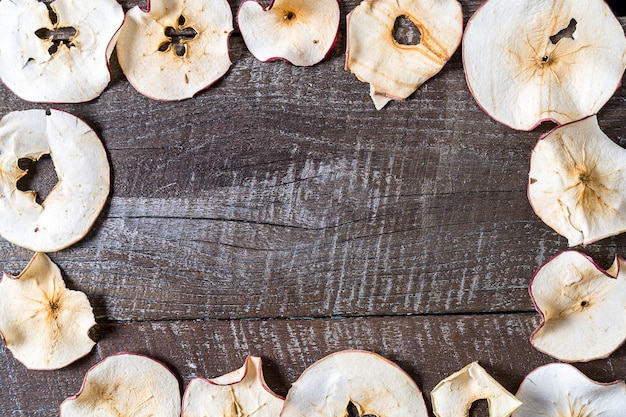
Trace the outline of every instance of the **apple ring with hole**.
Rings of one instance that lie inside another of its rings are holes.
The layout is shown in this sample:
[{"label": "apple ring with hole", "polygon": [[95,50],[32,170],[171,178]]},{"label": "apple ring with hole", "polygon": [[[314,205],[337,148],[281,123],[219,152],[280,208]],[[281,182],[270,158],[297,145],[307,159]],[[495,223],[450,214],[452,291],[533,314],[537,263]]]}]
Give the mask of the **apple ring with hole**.
[{"label": "apple ring with hole", "polygon": [[[354,74],[359,80],[370,83],[370,96],[379,111],[391,100],[404,100],[425,82],[439,72],[449,60],[460,44],[463,31],[463,15],[460,3],[455,0],[364,0],[347,15],[347,40],[345,69]],[[420,33],[418,44],[402,44],[394,35],[394,26],[403,19],[410,21]]]},{"label": "apple ring with hole", "polygon": [[[95,132],[85,123],[71,114],[55,110],[27,110],[9,113],[0,120],[0,236],[14,244],[38,252],[53,252],[66,248],[84,237],[99,214],[106,201],[110,186],[110,170],[104,147]],[[25,158],[36,160],[48,153],[54,165],[58,181],[41,204],[37,203],[35,191],[21,191],[17,189],[17,181],[27,173],[18,166],[18,160]]]}]

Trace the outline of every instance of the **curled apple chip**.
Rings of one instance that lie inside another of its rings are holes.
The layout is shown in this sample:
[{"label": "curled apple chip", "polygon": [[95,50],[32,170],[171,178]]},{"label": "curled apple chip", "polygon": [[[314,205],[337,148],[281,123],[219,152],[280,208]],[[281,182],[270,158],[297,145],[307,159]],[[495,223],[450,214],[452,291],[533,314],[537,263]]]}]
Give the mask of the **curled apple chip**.
[{"label": "curled apple chip", "polygon": [[255,0],[244,0],[239,9],[237,18],[240,31],[248,49],[259,60],[264,62],[281,59],[297,66],[311,66],[326,58],[335,44],[338,32],[340,17],[340,10],[337,0],[274,0],[269,7],[265,8]]},{"label": "curled apple chip", "polygon": [[319,360],[304,371],[288,392],[280,417],[314,417],[347,415],[346,410],[351,402],[356,408],[359,415],[374,415],[380,417],[405,416],[418,417],[428,417],[428,412],[421,391],[410,377],[394,363],[372,352],[353,350],[336,352]]},{"label": "curled apple chip", "polygon": [[612,383],[599,383],[588,378],[572,365],[560,363],[553,363],[539,367],[526,376],[515,396],[522,402],[522,406],[515,411],[511,417],[535,417],[539,416],[548,417],[623,417],[626,409],[626,386],[623,381],[616,381]]},{"label": "curled apple chip", "polygon": [[437,417],[468,417],[472,403],[485,398],[488,402],[490,417],[507,417],[521,405],[520,401],[503,387],[480,366],[477,362],[473,362],[441,381],[431,392],[433,412]]},{"label": "curled apple chip", "polygon": [[531,344],[537,349],[559,360],[570,362],[584,362],[607,357],[626,340],[626,317],[623,313],[626,305],[626,263],[618,256],[609,270],[604,271],[589,257],[581,253],[573,251],[565,251],[556,256],[537,270],[529,286],[529,291],[535,307],[542,317],[542,322],[530,337]]},{"label": "curled apple chip", "polygon": [[570,246],[585,245],[607,237],[619,234],[626,230],[626,195],[623,188],[626,183],[626,150],[617,145],[600,130],[596,117],[592,116],[585,119],[558,127],[539,140],[531,155],[528,191],[528,198],[535,212],[544,222],[558,233],[566,237]]},{"label": "curled apple chip", "polygon": [[178,379],[161,363],[151,358],[141,355],[129,353],[120,353],[108,357],[90,369],[86,375],[79,393],[65,400],[60,407],[62,417],[125,416],[179,417],[181,409]]},{"label": "curled apple chip", "polygon": [[183,408],[182,417],[202,417],[206,416],[221,417],[229,417],[235,415],[266,417],[277,417],[285,401],[275,394],[268,388],[263,379],[261,361],[259,357],[249,356],[243,367],[230,373],[214,379],[195,378],[189,384],[183,397]]},{"label": "curled apple chip", "polygon": [[[109,192],[110,174],[108,162],[104,148],[95,132],[86,124],[71,114],[59,111],[29,110],[9,113],[0,120],[0,235],[14,244],[39,252],[54,252],[69,246],[82,238],[89,230],[105,203]],[[27,173],[18,166],[18,161],[23,158],[35,160],[49,153],[55,168],[58,182],[41,204],[36,202],[36,194],[32,191],[23,192],[17,189],[17,181]]]},{"label": "curled apple chip", "polygon": [[[391,99],[400,100],[405,99],[427,80],[439,72],[450,58],[460,43],[463,30],[463,18],[460,4],[455,0],[367,0],[362,2],[347,16],[347,43],[345,69],[355,74],[358,79],[370,83],[370,95],[377,109],[382,109]],[[420,33],[420,39],[418,44],[400,44],[393,35],[394,26],[398,18],[408,18]]]},{"label": "curled apple chip", "polygon": [[0,2],[0,37],[5,40],[0,55],[0,77],[7,87],[24,100],[38,102],[82,102],[92,100],[101,94],[110,81],[108,61],[113,49],[116,37],[124,19],[123,8],[114,0],[12,0]]},{"label": "curled apple chip", "polygon": [[0,281],[0,331],[7,347],[20,362],[30,369],[59,369],[88,354],[95,343],[88,336],[89,331],[96,323],[90,303],[84,293],[67,289],[61,275],[59,268],[43,253],[35,253],[26,268],[16,278],[5,273]]},{"label": "curled apple chip", "polygon": [[560,124],[577,120],[596,113],[608,100],[620,84],[626,64],[626,38],[619,22],[603,0],[487,0],[468,22],[463,39],[463,60],[467,83],[477,103],[495,120],[516,129],[531,130],[543,121],[548,119]]},{"label": "curled apple chip", "polygon": [[148,2],[148,10],[144,11],[138,5],[129,10],[117,43],[117,56],[121,68],[131,85],[144,96],[159,100],[181,100],[190,98],[200,91],[207,88],[225,74],[231,66],[229,51],[228,40],[233,28],[233,18],[229,3],[225,0],[153,0]]}]

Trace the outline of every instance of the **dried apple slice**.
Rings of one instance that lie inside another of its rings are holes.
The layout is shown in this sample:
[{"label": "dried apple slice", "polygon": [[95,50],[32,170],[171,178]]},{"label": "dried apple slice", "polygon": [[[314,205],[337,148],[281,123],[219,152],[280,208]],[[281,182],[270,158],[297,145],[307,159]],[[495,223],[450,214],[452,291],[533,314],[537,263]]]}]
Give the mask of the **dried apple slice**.
[{"label": "dried apple slice", "polygon": [[589,257],[581,253],[573,251],[567,251],[559,254],[537,270],[529,286],[529,291],[535,307],[542,317],[542,322],[530,337],[531,344],[537,349],[559,360],[570,362],[584,362],[607,357],[626,340],[626,317],[623,313],[626,303],[626,263],[618,256],[609,270],[604,271]]},{"label": "dried apple slice", "polygon": [[181,409],[178,379],[161,363],[151,358],[141,355],[129,353],[120,353],[106,358],[88,371],[78,394],[68,398],[60,405],[61,417],[126,416],[179,417]]},{"label": "dried apple slice", "polygon": [[610,383],[599,383],[588,378],[572,365],[559,363],[552,363],[538,368],[527,375],[517,391],[516,396],[522,402],[522,406],[513,413],[511,417],[535,417],[539,416],[548,417],[623,417],[626,409],[626,386],[623,381],[617,381]]},{"label": "dried apple slice", "polygon": [[110,81],[108,60],[112,52],[116,37],[124,19],[123,8],[114,0],[13,0],[0,2],[0,37],[5,40],[0,57],[0,78],[16,95],[25,100],[37,102],[82,102],[92,100],[101,94]]},{"label": "dried apple slice", "polygon": [[489,417],[507,417],[521,405],[520,401],[503,387],[480,366],[477,362],[473,362],[438,383],[431,393],[433,412],[437,417],[468,417],[472,403],[481,399],[488,399]]},{"label": "dried apple slice", "polygon": [[117,43],[117,57],[123,72],[133,87],[143,95],[158,100],[183,100],[191,97],[200,91],[207,88],[225,74],[231,66],[229,51],[228,40],[233,28],[232,12],[229,3],[225,0],[154,0],[148,2],[148,10],[143,10],[137,6],[129,10]]},{"label": "dried apple slice", "polygon": [[67,289],[61,275],[59,268],[43,253],[35,253],[26,268],[16,278],[5,273],[0,281],[0,332],[8,348],[18,360],[31,369],[56,369],[61,368],[88,354],[96,343],[89,338],[88,332],[96,323],[90,303],[84,293]]},{"label": "dried apple slice", "polygon": [[311,66],[321,61],[329,54],[336,42],[340,18],[340,10],[337,0],[274,0],[270,6],[265,8],[256,1],[244,0],[239,9],[237,18],[240,31],[248,49],[259,60],[264,62],[281,59],[297,66]]},{"label": "dried apple slice", "polygon": [[[347,44],[345,69],[355,74],[358,79],[370,83],[370,95],[377,109],[382,109],[391,99],[400,100],[405,99],[427,80],[439,72],[450,58],[460,43],[463,29],[463,18],[460,4],[455,0],[366,0],[349,13],[347,20]],[[417,28],[421,35],[419,43],[415,45],[400,44],[393,36],[394,25],[397,19],[403,17],[409,19]]]},{"label": "dried apple slice", "polygon": [[600,130],[596,117],[592,116],[585,119],[558,127],[539,140],[531,155],[528,191],[528,198],[535,212],[544,222],[558,233],[566,237],[570,246],[585,245],[607,237],[619,234],[626,230],[626,195],[623,190],[626,179],[626,150],[617,145]]},{"label": "dried apple slice", "polygon": [[285,401],[275,394],[268,388],[263,379],[261,359],[250,355],[242,368],[214,379],[195,378],[189,384],[183,397],[183,417],[199,417],[210,416],[217,417],[221,416],[228,417],[235,415],[253,415],[259,417],[277,417]]},{"label": "dried apple slice", "polygon": [[388,417],[401,415],[415,417],[427,417],[428,413],[421,391],[410,377],[394,363],[372,352],[353,350],[337,352],[319,360],[304,371],[288,392],[282,412],[282,417],[344,416],[350,402],[356,407],[359,415],[374,415],[380,417]]},{"label": "dried apple slice", "polygon": [[[110,180],[109,166],[104,148],[94,131],[81,120],[70,114],[60,111],[29,110],[9,113],[0,120],[0,235],[14,244],[39,252],[54,252],[69,246],[82,238],[88,231],[100,212],[108,196]],[[24,158],[35,160],[46,154],[50,155],[56,171],[58,182],[42,203],[38,204],[32,191],[24,192],[17,189],[17,181],[26,173],[18,167],[18,160]]]},{"label": "dried apple slice", "polygon": [[531,130],[544,120],[551,120],[559,124],[570,122],[597,113],[619,86],[626,66],[626,38],[620,23],[603,0],[518,0],[488,0],[468,22],[463,39],[463,60],[468,86],[478,104],[494,119],[515,129]]}]

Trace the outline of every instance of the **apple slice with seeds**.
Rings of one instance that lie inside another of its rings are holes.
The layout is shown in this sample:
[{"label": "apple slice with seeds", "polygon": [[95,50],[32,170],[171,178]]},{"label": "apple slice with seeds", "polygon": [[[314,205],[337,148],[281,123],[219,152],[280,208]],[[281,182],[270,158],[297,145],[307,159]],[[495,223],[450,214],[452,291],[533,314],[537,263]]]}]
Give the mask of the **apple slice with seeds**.
[{"label": "apple slice with seeds", "polygon": [[350,402],[355,406],[360,416],[373,415],[380,417],[406,416],[415,417],[428,417],[428,412],[421,392],[413,380],[395,364],[373,352],[354,350],[336,352],[319,360],[304,371],[288,392],[280,417],[312,417],[345,416]]},{"label": "apple slice with seeds", "polygon": [[[28,110],[9,113],[0,120],[0,235],[14,244],[39,252],[53,252],[66,248],[84,237],[98,216],[107,199],[110,185],[110,170],[105,150],[99,138],[87,124],[69,113],[53,110]],[[17,189],[17,181],[27,173],[18,166],[20,159],[38,160],[42,155],[50,155],[55,168],[58,182],[40,205],[36,200],[36,194],[32,191],[23,192]]]},{"label": "apple slice with seeds", "polygon": [[12,0],[0,2],[0,36],[4,41],[0,58],[0,77],[10,90],[24,100],[38,102],[61,102],[72,103],[89,101],[99,96],[110,82],[108,61],[114,47],[116,37],[124,19],[123,8],[114,0]]},{"label": "apple slice with seeds", "polygon": [[535,307],[542,317],[542,322],[530,337],[531,344],[537,349],[557,359],[568,362],[584,362],[607,357],[626,341],[626,317],[623,313],[626,305],[626,262],[618,256],[609,270],[604,271],[589,257],[581,253],[573,251],[565,251],[556,256],[537,270],[529,286],[529,291]]},{"label": "apple slice with seeds", "polygon": [[16,278],[5,273],[0,281],[0,332],[8,348],[18,360],[31,369],[59,369],[88,354],[96,343],[89,338],[88,332],[96,323],[90,303],[84,293],[67,289],[61,275],[59,268],[43,253],[35,253],[26,268]]},{"label": "apple slice with seeds", "polygon": [[623,381],[617,381],[610,383],[601,383],[591,380],[572,365],[560,363],[553,363],[539,367],[527,375],[517,391],[516,396],[523,404],[510,417],[623,417],[626,409],[626,386]]},{"label": "apple slice with seeds", "polygon": [[211,379],[195,378],[189,384],[183,397],[183,417],[199,417],[210,416],[217,417],[221,416],[226,417],[237,415],[264,417],[277,417],[285,401],[269,389],[263,379],[261,358],[250,356],[246,359],[244,366],[237,370],[223,376]]},{"label": "apple slice with seeds", "polygon": [[200,91],[207,88],[225,74],[231,66],[228,41],[233,28],[232,12],[229,3],[225,0],[153,0],[148,2],[148,10],[144,11],[138,5],[129,10],[117,43],[117,57],[123,72],[133,87],[142,94],[153,99],[170,101],[190,98]]},{"label": "apple slice with seeds", "polygon": [[515,129],[531,130],[546,119],[561,124],[571,122],[597,113],[619,87],[626,64],[626,38],[620,24],[604,0],[487,0],[468,22],[463,39],[463,61],[468,86],[475,99],[487,114],[497,121]]},{"label": "apple slice with seeds", "polygon": [[340,10],[337,0],[274,0],[270,6],[265,9],[257,1],[249,0],[244,0],[239,9],[237,17],[239,28],[245,43],[251,53],[259,60],[264,62],[278,60],[284,60],[296,66],[312,66],[327,57],[334,46],[337,38],[340,16]]},{"label": "apple slice with seeds", "polygon": [[60,406],[60,417],[109,417],[126,416],[179,417],[181,409],[179,386],[177,378],[163,364],[149,357],[132,353],[123,352],[106,358],[89,370],[86,374],[79,393],[66,399]]},{"label": "apple slice with seeds", "polygon": [[482,399],[488,399],[489,417],[507,417],[521,405],[520,401],[503,387],[480,366],[477,362],[473,362],[438,383],[431,393],[433,412],[437,417],[467,417],[472,404],[476,401]]},{"label": "apple slice with seeds", "polygon": [[528,198],[535,212],[544,222],[558,233],[566,237],[570,246],[585,245],[607,237],[619,234],[626,230],[626,195],[623,188],[626,183],[626,151],[615,143],[602,132],[594,115],[585,119],[556,128],[539,140],[531,155],[528,190]]},{"label": "apple slice with seeds", "polygon": [[[426,81],[440,71],[455,51],[460,43],[463,29],[463,19],[461,5],[455,0],[365,0],[348,14],[347,21],[347,43],[345,69],[355,74],[358,79],[370,83],[370,95],[377,109],[381,109],[391,100],[404,100]],[[402,44],[393,36],[394,26],[399,19],[408,19],[420,31],[420,39],[418,44]]]}]

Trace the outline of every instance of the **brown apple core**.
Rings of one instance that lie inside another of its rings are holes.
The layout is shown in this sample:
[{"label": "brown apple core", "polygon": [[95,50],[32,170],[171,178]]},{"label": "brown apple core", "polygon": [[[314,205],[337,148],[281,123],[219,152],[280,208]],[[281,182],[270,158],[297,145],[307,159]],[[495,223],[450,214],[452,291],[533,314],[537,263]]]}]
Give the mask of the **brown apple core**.
[{"label": "brown apple core", "polygon": [[53,41],[48,50],[49,55],[54,55],[59,49],[63,45],[68,48],[76,46],[72,41],[75,36],[78,33],[74,27],[58,27],[58,17],[51,4],[55,0],[38,0],[42,3],[44,3],[48,11],[49,18],[53,28],[52,29],[45,27],[39,29],[35,31],[35,35],[40,39]]},{"label": "brown apple core", "polygon": [[419,29],[411,19],[404,15],[401,15],[396,18],[392,32],[392,36],[397,43],[403,45],[416,45],[420,43],[422,34]]},{"label": "brown apple core", "polygon": [[182,57],[186,54],[187,48],[186,43],[194,39],[198,33],[193,27],[185,27],[186,19],[183,15],[180,15],[175,26],[167,26],[164,30],[164,35],[168,39],[160,44],[158,50],[162,52],[173,50],[176,56]]}]

